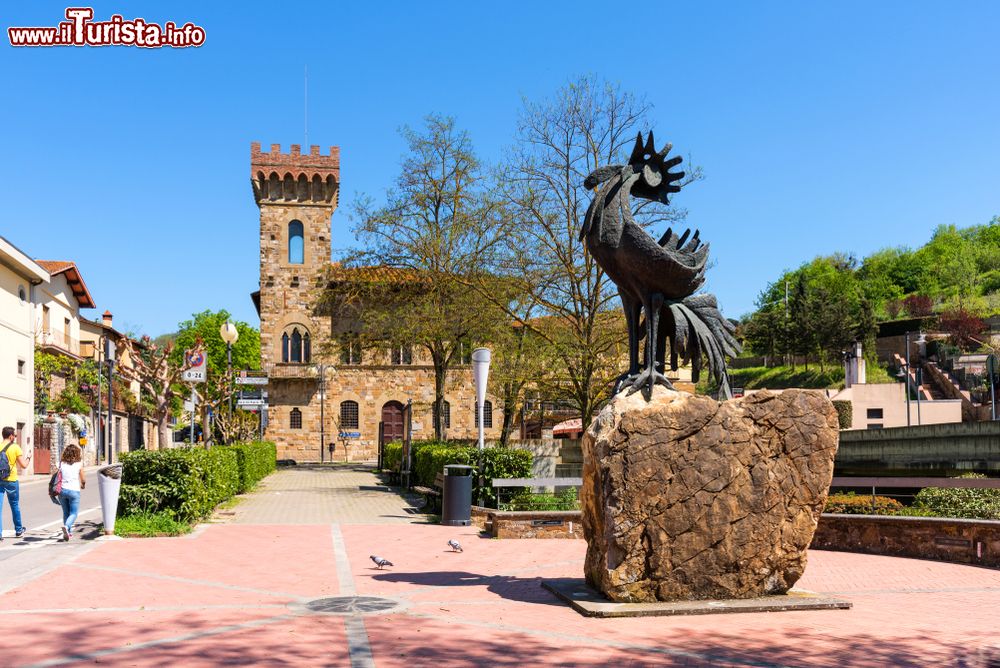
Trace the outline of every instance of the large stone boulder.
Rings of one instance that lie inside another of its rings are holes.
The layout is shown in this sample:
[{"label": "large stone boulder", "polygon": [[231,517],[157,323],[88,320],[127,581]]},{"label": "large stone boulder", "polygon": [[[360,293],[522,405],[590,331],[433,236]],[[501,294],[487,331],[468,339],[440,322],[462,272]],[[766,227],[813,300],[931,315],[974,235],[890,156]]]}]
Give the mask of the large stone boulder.
[{"label": "large stone boulder", "polygon": [[724,402],[656,387],[648,403],[640,393],[617,395],[600,413],[583,438],[584,468],[581,496],[584,529],[588,544],[585,569],[588,582],[614,601],[641,602],[704,599],[748,598],[786,592],[804,572],[807,551],[828,493],[838,442],[838,416],[831,402],[819,391],[790,390],[778,393],[764,391],[739,399]]}]

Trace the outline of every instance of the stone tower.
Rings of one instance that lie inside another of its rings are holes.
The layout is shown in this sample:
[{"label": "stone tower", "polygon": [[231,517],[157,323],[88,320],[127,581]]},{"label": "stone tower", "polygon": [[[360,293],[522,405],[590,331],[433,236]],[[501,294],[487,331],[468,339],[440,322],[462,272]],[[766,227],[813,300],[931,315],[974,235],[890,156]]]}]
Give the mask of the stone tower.
[{"label": "stone tower", "polygon": [[303,406],[296,417],[302,420],[302,431],[289,435],[301,438],[301,433],[310,431],[311,415],[304,415],[317,386],[313,363],[329,333],[329,322],[318,319],[314,312],[330,262],[331,244],[331,217],[337,207],[340,183],[339,147],[330,147],[329,155],[321,155],[319,146],[311,146],[308,154],[302,154],[300,146],[292,143],[289,153],[282,153],[279,144],[272,144],[269,152],[263,152],[259,142],[251,144],[251,179],[254,196],[260,212],[260,281],[259,304],[262,365],[272,379],[269,389],[270,403],[268,435],[272,438],[281,438],[290,421],[290,406]]}]

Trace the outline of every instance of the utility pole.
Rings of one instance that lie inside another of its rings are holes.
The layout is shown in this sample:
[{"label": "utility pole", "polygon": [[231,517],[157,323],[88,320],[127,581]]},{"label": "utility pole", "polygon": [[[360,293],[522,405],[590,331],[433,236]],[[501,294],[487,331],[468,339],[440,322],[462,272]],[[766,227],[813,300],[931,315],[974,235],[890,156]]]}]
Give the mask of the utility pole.
[{"label": "utility pole", "polygon": [[113,464],[113,393],[113,376],[115,357],[115,348],[109,334],[105,339],[105,359],[108,365],[108,382],[109,386],[107,406],[107,415],[106,464]]},{"label": "utility pole", "polygon": [[907,426],[911,426],[910,395],[910,334],[908,331],[905,335],[905,370],[904,387],[906,395]]},{"label": "utility pole", "polygon": [[324,462],[325,436],[325,364],[319,364],[319,381],[320,399],[321,421],[320,455],[321,463]]},{"label": "utility pole", "polygon": [[102,371],[104,362],[103,355],[103,347],[107,336],[106,334],[99,337],[98,364],[98,394],[96,408],[94,412],[95,420],[94,428],[93,432],[96,436],[96,457],[98,464],[103,454],[103,450],[104,430],[99,426],[102,418],[103,395],[101,386],[102,378]]},{"label": "utility pole", "polygon": [[785,277],[784,284],[784,330],[786,351],[785,356],[785,365],[789,366],[788,337],[788,300],[789,296],[788,281]]}]

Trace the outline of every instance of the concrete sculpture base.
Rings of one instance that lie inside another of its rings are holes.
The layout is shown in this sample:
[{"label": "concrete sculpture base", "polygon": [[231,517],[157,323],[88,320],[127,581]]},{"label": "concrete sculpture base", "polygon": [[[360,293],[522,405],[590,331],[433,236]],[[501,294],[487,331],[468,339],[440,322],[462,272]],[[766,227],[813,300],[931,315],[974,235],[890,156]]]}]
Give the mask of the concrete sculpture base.
[{"label": "concrete sculpture base", "polygon": [[853,606],[849,601],[823,596],[800,590],[793,590],[785,594],[743,599],[674,601],[670,602],[627,603],[611,602],[579,578],[542,580],[542,587],[553,593],[582,615],[588,617],[608,618],[619,617],[680,616],[760,612],[781,612],[792,611],[849,609]]}]

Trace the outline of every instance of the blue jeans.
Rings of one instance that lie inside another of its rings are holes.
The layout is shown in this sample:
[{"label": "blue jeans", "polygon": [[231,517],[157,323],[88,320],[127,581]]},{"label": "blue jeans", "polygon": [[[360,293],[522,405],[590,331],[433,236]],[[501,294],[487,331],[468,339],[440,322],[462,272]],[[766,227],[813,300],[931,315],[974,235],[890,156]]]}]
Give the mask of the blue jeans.
[{"label": "blue jeans", "polygon": [[[19,533],[24,530],[19,505],[19,481],[0,481],[0,494],[6,495],[12,512],[15,532]],[[2,498],[0,498],[0,530],[2,530]]]},{"label": "blue jeans", "polygon": [[63,512],[63,523],[69,533],[72,533],[73,525],[78,515],[80,498],[80,492],[73,490],[63,490],[59,495],[59,499]]}]

